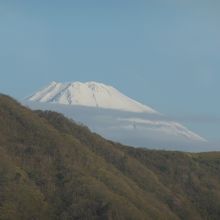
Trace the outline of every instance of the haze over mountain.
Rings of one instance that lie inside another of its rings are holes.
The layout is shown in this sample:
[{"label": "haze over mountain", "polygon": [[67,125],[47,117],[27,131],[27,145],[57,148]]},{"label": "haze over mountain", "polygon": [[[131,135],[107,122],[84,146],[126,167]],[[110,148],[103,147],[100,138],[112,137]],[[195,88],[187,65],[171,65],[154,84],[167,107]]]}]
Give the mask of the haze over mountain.
[{"label": "haze over mountain", "polygon": [[191,131],[179,123],[170,119],[168,119],[157,111],[150,107],[142,104],[126,96],[111,86],[108,86],[101,83],[93,82],[80,83],[82,82],[64,83],[53,82],[29,97],[25,99],[24,103],[34,109],[52,110],[60,112],[68,117],[73,119],[88,126],[91,130],[100,134],[106,138],[126,144],[135,146],[157,148],[196,151],[201,150],[202,146],[206,141],[203,137]]}]

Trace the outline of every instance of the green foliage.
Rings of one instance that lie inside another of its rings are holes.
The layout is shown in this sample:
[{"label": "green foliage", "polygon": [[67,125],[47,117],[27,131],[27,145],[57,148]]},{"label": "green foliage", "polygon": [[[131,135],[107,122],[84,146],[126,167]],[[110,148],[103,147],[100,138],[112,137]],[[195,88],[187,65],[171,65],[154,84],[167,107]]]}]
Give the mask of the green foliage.
[{"label": "green foliage", "polygon": [[96,134],[92,133],[84,126],[78,125],[60,114],[48,111],[44,112],[40,111],[33,112],[5,95],[0,95],[0,220],[50,220],[95,219],[106,220],[171,219],[220,219],[220,153],[215,152],[211,153],[193,154],[176,152],[156,151],[126,147],[106,140]]}]

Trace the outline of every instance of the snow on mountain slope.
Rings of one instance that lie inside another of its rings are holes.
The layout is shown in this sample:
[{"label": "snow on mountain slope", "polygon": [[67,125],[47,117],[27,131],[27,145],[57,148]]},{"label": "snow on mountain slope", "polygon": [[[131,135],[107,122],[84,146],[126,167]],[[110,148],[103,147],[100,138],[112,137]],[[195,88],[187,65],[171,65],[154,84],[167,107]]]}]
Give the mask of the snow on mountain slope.
[{"label": "snow on mountain slope", "polygon": [[187,128],[180,124],[174,121],[158,120],[152,120],[140,118],[129,118],[127,119],[120,119],[118,120],[130,122],[133,124],[133,127],[137,127],[137,125],[148,126],[148,128],[160,130],[162,132],[168,134],[166,135],[181,136],[189,140],[195,140],[205,142],[207,141],[202,137],[195,133],[187,129]]},{"label": "snow on mountain slope", "polygon": [[116,141],[127,145],[160,149],[195,151],[202,151],[202,146],[206,147],[207,142],[204,138],[193,132],[179,123],[167,118],[164,115],[122,111],[106,109],[99,109],[95,107],[79,106],[49,103],[26,101],[22,103],[34,110],[50,110],[59,112],[79,123],[88,126],[92,131],[97,133],[110,140]]},{"label": "snow on mountain slope", "polygon": [[158,113],[155,110],[136,101],[124,95],[113,87],[102,84],[103,83],[91,82],[82,83],[80,82],[66,83],[52,82],[50,85],[31,96],[26,99],[32,101],[38,102],[53,103],[71,105],[77,105],[95,107],[120,110],[134,112],[144,112],[154,114]]},{"label": "snow on mountain slope", "polygon": [[[124,144],[143,147],[143,146],[160,149],[168,149],[194,151],[201,149],[201,145],[206,145],[207,141],[202,137],[187,128],[179,123],[174,121],[170,118],[168,118],[151,108],[140,103],[124,95],[114,88],[100,83],[92,82],[82,83],[78,82],[70,83],[61,83],[53,82],[48,86],[25,100],[23,103],[33,109],[51,110],[63,113],[64,115],[88,126],[92,131],[97,133],[110,140],[116,141]],[[197,149],[191,149],[192,146],[196,146]]]}]

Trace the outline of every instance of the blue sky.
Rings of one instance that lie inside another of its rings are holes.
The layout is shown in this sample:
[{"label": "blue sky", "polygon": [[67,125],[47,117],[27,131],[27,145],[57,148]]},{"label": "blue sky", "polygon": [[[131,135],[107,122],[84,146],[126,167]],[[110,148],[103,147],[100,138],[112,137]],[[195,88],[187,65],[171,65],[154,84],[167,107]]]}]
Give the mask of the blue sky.
[{"label": "blue sky", "polygon": [[219,0],[130,0],[113,0],[109,1],[101,0],[40,0],[36,1],[24,0],[0,0],[0,92],[8,94],[19,99],[31,94],[51,81],[97,81],[113,85],[127,95],[143,103],[151,106],[161,112],[174,117],[197,132],[209,139],[219,141],[220,119],[220,103],[217,98],[220,93],[220,4]]}]

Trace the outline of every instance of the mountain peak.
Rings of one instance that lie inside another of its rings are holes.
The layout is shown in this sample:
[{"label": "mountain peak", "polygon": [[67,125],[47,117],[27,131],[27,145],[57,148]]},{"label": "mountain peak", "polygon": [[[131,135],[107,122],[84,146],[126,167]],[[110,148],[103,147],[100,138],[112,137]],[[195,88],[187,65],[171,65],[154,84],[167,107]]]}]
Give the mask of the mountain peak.
[{"label": "mountain peak", "polygon": [[81,82],[74,82],[62,83],[53,81],[47,86],[43,89],[37,92],[33,95],[27,98],[30,101],[42,102],[49,103],[53,103],[69,105],[77,105],[102,108],[119,110],[133,112],[143,112],[153,114],[158,113],[153,109],[134,100],[128,97],[113,87],[105,84],[93,81],[83,83]]}]

